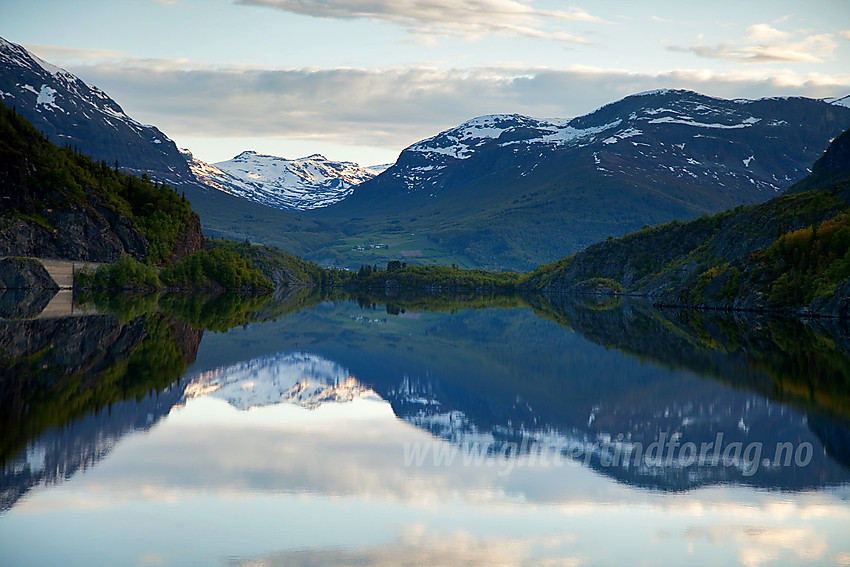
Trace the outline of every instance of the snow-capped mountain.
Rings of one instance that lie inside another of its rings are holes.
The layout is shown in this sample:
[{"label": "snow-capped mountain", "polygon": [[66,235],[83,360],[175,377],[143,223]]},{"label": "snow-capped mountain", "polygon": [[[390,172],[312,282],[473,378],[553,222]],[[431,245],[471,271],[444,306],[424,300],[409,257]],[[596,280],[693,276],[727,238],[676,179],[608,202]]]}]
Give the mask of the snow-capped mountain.
[{"label": "snow-capped mountain", "polygon": [[[564,168],[591,166],[603,177],[625,176],[665,184],[679,180],[735,189],[747,200],[766,200],[803,177],[830,140],[809,122],[815,117],[830,124],[836,134],[850,125],[846,98],[824,101],[801,98],[779,98],[752,100],[725,100],[679,90],[660,90],[634,95],[578,118],[544,120],[518,115],[484,115],[408,147],[382,180],[408,193],[427,191],[435,196],[468,180],[459,174],[462,169],[479,170],[472,163],[486,158],[489,166],[503,171],[510,181],[530,175],[553,159],[561,161]],[[803,138],[806,143],[802,147],[788,143]]]},{"label": "snow-capped mountain", "polygon": [[493,146],[505,148],[514,153],[527,150],[527,146],[539,146],[548,148],[593,141],[599,133],[617,125],[609,124],[581,129],[571,128],[568,121],[545,120],[519,115],[508,114],[504,115],[485,115],[470,120],[455,128],[442,132],[434,137],[423,140],[407,148],[389,175],[403,182],[407,190],[411,192],[438,185],[444,171],[460,161],[469,159]]},{"label": "snow-capped mountain", "polygon": [[280,353],[242,362],[203,373],[193,379],[184,392],[187,399],[206,394],[225,400],[237,409],[242,410],[283,403],[296,404],[306,408],[313,409],[324,403],[343,403],[359,398],[378,397],[372,390],[359,384],[346,369],[336,363],[311,353],[297,352],[293,353]]},{"label": "snow-capped mountain", "polygon": [[41,60],[20,46],[0,38],[0,98],[6,105],[15,109],[57,145],[69,145],[97,160],[106,161],[111,167],[117,161],[120,168],[135,174],[146,173],[155,178],[175,183],[195,181],[175,144],[156,127],[142,124],[127,116],[119,105],[99,88],[89,85],[71,73]]},{"label": "snow-capped mountain", "polygon": [[[355,185],[372,178],[388,166],[365,168],[350,162],[335,162],[318,155],[292,160],[246,151],[230,160],[210,165],[193,158],[189,150],[181,150],[156,127],[142,124],[128,116],[118,104],[99,88],[89,85],[71,73],[42,60],[21,46],[0,38],[0,97],[6,105],[14,108],[57,145],[69,145],[97,160],[104,160],[111,166],[117,163],[123,170],[139,175],[143,173],[172,184],[202,184],[247,200],[281,209],[304,210],[328,206],[350,195]],[[194,198],[205,198],[203,192]]]},{"label": "snow-capped mountain", "polygon": [[372,178],[377,174],[374,170],[364,168],[355,163],[331,161],[319,154],[292,160],[247,150],[229,160],[212,164],[207,164],[195,158],[186,150],[182,150],[188,160],[190,168],[200,182],[235,196],[280,209],[306,210],[328,206],[344,199],[352,193],[354,186]]}]

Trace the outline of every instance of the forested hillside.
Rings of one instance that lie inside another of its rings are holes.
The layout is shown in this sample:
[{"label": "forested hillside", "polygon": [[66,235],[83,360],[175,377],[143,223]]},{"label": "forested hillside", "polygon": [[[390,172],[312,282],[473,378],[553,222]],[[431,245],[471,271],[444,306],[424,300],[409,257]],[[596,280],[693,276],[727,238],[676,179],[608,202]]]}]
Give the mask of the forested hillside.
[{"label": "forested hillside", "polygon": [[850,316],[850,160],[850,130],[833,140],[829,149],[814,165],[812,174],[784,194],[763,204],[739,208],[686,223],[676,222],[641,230],[619,239],[609,239],[554,263],[540,267],[523,278],[522,287],[554,292],[585,291],[628,293],[648,296],[663,304],[749,309],[811,310],[826,314]]}]

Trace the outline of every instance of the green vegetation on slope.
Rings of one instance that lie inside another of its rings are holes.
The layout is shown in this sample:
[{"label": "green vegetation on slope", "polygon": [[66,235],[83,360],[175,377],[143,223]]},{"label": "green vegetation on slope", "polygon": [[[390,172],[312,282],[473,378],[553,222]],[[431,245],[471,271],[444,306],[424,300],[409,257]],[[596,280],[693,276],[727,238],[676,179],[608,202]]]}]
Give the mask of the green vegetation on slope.
[{"label": "green vegetation on slope", "polygon": [[[115,206],[122,206],[127,202],[127,208],[123,208],[118,211],[134,220],[137,227],[147,239],[148,244],[146,262],[151,265],[158,265],[168,260],[177,244],[178,237],[188,225],[190,216],[194,215],[188,202],[184,197],[180,197],[166,185],[153,184],[144,174],[141,179],[124,174],[123,183],[123,192],[119,193],[119,198],[114,198]],[[108,167],[101,170],[108,172]],[[113,170],[112,175],[117,175]]]},{"label": "green vegetation on slope", "polygon": [[186,287],[194,289],[209,289],[217,284],[227,290],[250,289],[273,289],[274,285],[262,275],[260,271],[253,268],[247,260],[232,250],[220,247],[197,252],[172,265],[166,267],[160,274],[161,281],[168,287]]},{"label": "green vegetation on slope", "polygon": [[76,287],[87,289],[157,289],[162,286],[156,268],[141,263],[129,256],[124,256],[114,264],[103,265],[94,270],[87,268],[81,269],[74,274],[74,283]]},{"label": "green vegetation on slope", "polygon": [[89,289],[136,289],[153,290],[165,288],[173,289],[204,290],[224,289],[229,290],[273,290],[274,284],[264,277],[262,273],[251,266],[250,262],[235,252],[226,248],[220,247],[214,249],[195,252],[179,261],[165,266],[161,271],[125,256],[115,264],[99,266],[95,271],[84,269],[75,274],[75,284],[78,288]]},{"label": "green vegetation on slope", "polygon": [[217,250],[226,250],[245,258],[252,267],[258,270],[268,279],[279,285],[287,285],[291,284],[302,285],[333,286],[337,285],[346,277],[344,272],[336,270],[325,269],[313,263],[271,247],[252,244],[246,241],[239,242],[225,239],[207,239],[206,243],[207,249],[213,252]]},{"label": "green vegetation on slope", "polygon": [[390,261],[385,269],[377,269],[377,266],[361,266],[359,270],[350,274],[343,286],[365,289],[403,288],[408,289],[436,289],[450,291],[465,290],[470,291],[479,290],[513,290],[517,288],[518,274],[511,272],[490,272],[482,270],[465,270],[455,266],[430,266],[406,265],[399,261]]},{"label": "green vegetation on slope", "polygon": [[841,189],[784,195],[760,205],[740,208],[686,223],[676,222],[642,230],[622,238],[602,242],[572,256],[539,268],[520,278],[519,287],[541,291],[623,293],[645,295],[669,304],[748,308],[803,308],[817,299],[834,295],[850,274],[850,220]]},{"label": "green vegetation on slope", "polygon": [[793,306],[808,305],[818,298],[831,296],[836,293],[838,286],[850,277],[850,213],[843,212],[824,222],[783,234],[767,250],[756,253],[753,258],[755,265],[751,279],[765,280],[769,290],[769,304],[780,306]]}]

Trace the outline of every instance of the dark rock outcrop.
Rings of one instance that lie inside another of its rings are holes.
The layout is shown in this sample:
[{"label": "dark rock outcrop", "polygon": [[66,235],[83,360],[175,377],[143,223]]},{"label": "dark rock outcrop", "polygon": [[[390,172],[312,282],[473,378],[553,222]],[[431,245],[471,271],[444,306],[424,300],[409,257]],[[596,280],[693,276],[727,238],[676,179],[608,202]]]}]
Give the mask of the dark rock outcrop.
[{"label": "dark rock outcrop", "polygon": [[36,317],[43,312],[52,299],[58,292],[58,290],[25,289],[10,289],[0,289],[0,319],[31,319]]},{"label": "dark rock outcrop", "polygon": [[25,289],[58,290],[58,286],[41,263],[36,260],[28,258],[13,258],[0,258],[0,289]]},{"label": "dark rock outcrop", "polygon": [[168,261],[176,262],[196,252],[204,249],[204,236],[202,232],[200,220],[197,214],[192,214],[190,217],[186,226],[178,236],[172,253]]}]

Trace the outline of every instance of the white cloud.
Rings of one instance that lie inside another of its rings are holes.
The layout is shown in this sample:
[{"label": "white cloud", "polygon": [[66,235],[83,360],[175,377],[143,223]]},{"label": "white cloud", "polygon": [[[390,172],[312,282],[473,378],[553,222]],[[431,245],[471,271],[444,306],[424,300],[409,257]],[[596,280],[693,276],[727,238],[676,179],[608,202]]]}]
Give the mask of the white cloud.
[{"label": "white cloud", "polygon": [[60,46],[37,44],[28,44],[23,47],[47,61],[60,61],[64,64],[75,63],[88,63],[99,61],[115,60],[123,55],[121,52],[116,50],[79,48]]},{"label": "white cloud", "polygon": [[839,35],[846,39],[850,39],[850,30],[844,30],[839,32]]},{"label": "white cloud", "polygon": [[701,34],[696,45],[688,47],[683,47],[671,45],[666,48],[673,51],[690,52],[703,57],[720,59],[734,62],[755,63],[773,63],[777,62],[796,63],[820,63],[833,54],[838,45],[831,33],[817,34],[799,37],[789,32],[780,30],[768,24],[755,24],[747,28],[747,36],[743,42],[725,42],[715,46],[706,45]]},{"label": "white cloud", "polygon": [[791,35],[790,33],[779,30],[767,24],[755,24],[747,28],[747,34],[748,38],[751,42],[758,43],[778,41],[783,41],[788,39]]},{"label": "white cloud", "polygon": [[308,0],[237,0],[237,4],[268,7],[304,16],[333,19],[366,19],[374,21],[394,23],[418,34],[431,35],[460,35],[475,37],[490,34],[548,39],[583,44],[592,43],[587,39],[562,31],[548,29],[547,24],[559,21],[602,22],[601,18],[592,15],[582,9],[572,8],[566,10],[542,10],[533,8],[528,1],[508,0],[469,0],[465,2],[456,2],[449,0],[327,0],[320,2]]},{"label": "white cloud", "polygon": [[308,548],[234,561],[234,567],[251,567],[259,565],[266,567],[277,567],[296,564],[308,564],[321,567],[336,565],[367,565],[371,567],[386,567],[402,565],[429,565],[437,567],[463,565],[489,565],[495,567],[513,567],[522,565],[535,564],[563,567],[577,567],[586,563],[583,557],[570,555],[564,556],[562,550],[574,539],[565,536],[481,537],[463,530],[446,533],[435,533],[423,524],[407,524],[401,536],[382,545],[364,546],[354,549]]},{"label": "white cloud", "polygon": [[778,558],[793,559],[800,562],[816,562],[824,558],[828,551],[828,547],[825,537],[810,527],[800,528],[741,526],[724,526],[717,525],[687,529],[684,535],[691,549],[699,539],[705,539],[713,545],[719,547],[733,540],[738,547],[738,563],[750,567],[758,567],[775,562]]}]

